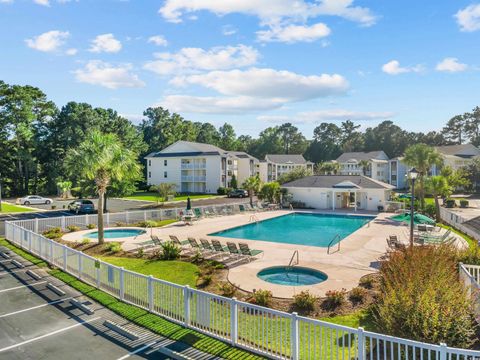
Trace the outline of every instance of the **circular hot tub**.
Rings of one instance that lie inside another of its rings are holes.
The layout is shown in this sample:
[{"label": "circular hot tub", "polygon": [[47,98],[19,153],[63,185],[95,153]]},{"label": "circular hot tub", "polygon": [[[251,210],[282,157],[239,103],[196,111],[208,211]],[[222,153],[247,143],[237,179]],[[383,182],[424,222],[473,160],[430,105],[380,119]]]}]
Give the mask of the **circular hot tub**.
[{"label": "circular hot tub", "polygon": [[[121,229],[110,229],[104,230],[104,238],[108,239],[112,239],[129,237],[133,237],[147,233],[143,229],[127,228],[123,228]],[[98,231],[93,231],[95,232],[91,232],[84,235],[85,238],[94,239],[98,239]]]},{"label": "circular hot tub", "polygon": [[297,286],[314,285],[327,280],[328,276],[322,272],[311,268],[299,267],[276,266],[263,269],[257,275],[258,278],[267,282],[280,285]]}]

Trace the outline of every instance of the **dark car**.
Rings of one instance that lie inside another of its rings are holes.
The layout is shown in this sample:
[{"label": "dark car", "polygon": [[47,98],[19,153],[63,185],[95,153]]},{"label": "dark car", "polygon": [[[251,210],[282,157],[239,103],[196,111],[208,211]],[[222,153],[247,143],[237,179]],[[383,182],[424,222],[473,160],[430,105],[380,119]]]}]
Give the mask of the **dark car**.
[{"label": "dark car", "polygon": [[83,213],[91,213],[95,212],[95,208],[93,202],[89,200],[76,200],[68,204],[68,210],[71,212],[75,212],[76,214]]},{"label": "dark car", "polygon": [[248,197],[248,191],[241,189],[235,189],[228,193],[228,197],[231,198],[241,198]]}]

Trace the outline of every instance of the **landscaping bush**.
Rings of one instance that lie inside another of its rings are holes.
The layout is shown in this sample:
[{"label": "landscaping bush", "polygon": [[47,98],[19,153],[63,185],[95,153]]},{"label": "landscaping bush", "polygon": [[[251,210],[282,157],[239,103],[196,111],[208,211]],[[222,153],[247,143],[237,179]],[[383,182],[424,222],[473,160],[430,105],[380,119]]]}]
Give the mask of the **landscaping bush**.
[{"label": "landscaping bush", "polygon": [[317,297],[313,295],[307,290],[308,291],[303,291],[298,294],[294,295],[293,300],[293,305],[296,310],[302,313],[307,314],[314,310],[315,304],[317,300]]},{"label": "landscaping bush", "polygon": [[63,235],[63,233],[60,227],[56,227],[52,228],[43,232],[42,235],[50,239],[58,239],[62,237]]},{"label": "landscaping bush", "polygon": [[261,306],[269,307],[273,296],[271,291],[259,289],[253,293],[248,302]]},{"label": "landscaping bush", "polygon": [[425,205],[425,207],[424,211],[425,215],[430,216],[428,217],[435,218],[436,216],[436,209],[435,204],[434,204],[429,203]]},{"label": "landscaping bush", "polygon": [[364,303],[368,294],[367,290],[363,287],[357,287],[353,289],[349,293],[348,297],[350,301],[354,304],[359,304]]},{"label": "landscaping bush", "polygon": [[220,195],[228,195],[229,192],[233,190],[231,188],[223,187],[219,187],[217,190],[217,194]]},{"label": "landscaping bush", "polygon": [[127,223],[118,221],[118,222],[115,223],[115,226],[118,227],[126,227],[128,224]]},{"label": "landscaping bush", "polygon": [[346,301],[345,294],[346,296],[346,291],[347,290],[344,289],[340,290],[330,290],[325,293],[326,297],[322,304],[324,308],[325,308],[329,310],[336,310],[336,309],[345,305]]},{"label": "landscaping bush", "polygon": [[391,335],[437,344],[443,342],[456,347],[467,347],[471,345],[474,331],[471,302],[468,298],[464,285],[458,280],[457,263],[457,254],[455,248],[450,245],[416,247],[392,253],[388,260],[382,264],[380,271],[381,278],[380,289],[377,301],[372,310],[373,320],[377,329],[381,332]]},{"label": "landscaping bush", "polygon": [[463,263],[466,264],[476,265],[480,265],[480,247],[476,244],[472,246],[469,246],[466,248],[458,251],[458,261]]},{"label": "landscaping bush", "polygon": [[87,227],[87,229],[94,229],[98,226],[94,224],[89,224],[85,227]]},{"label": "landscaping bush", "polygon": [[175,260],[179,258],[181,250],[179,246],[178,246],[174,243],[170,241],[161,244],[161,253],[160,258],[164,260]]},{"label": "landscaping bush", "polygon": [[145,253],[143,248],[141,247],[137,250],[136,255],[136,257],[139,258],[143,258],[143,257]]},{"label": "landscaping bush", "polygon": [[212,281],[212,275],[204,275],[200,277],[199,277],[196,284],[198,288],[203,288],[209,285]]},{"label": "landscaping bush", "polygon": [[118,242],[108,242],[106,245],[107,252],[108,251],[112,253],[117,253],[121,251],[122,249],[122,247],[120,243]]},{"label": "landscaping bush", "polygon": [[444,203],[447,208],[454,208],[456,205],[455,200],[453,199],[446,199]]},{"label": "landscaping bush", "polygon": [[75,225],[68,225],[67,228],[70,232],[73,232],[80,231],[80,227]]},{"label": "landscaping bush", "polygon": [[228,297],[231,298],[235,296],[237,290],[235,286],[228,282],[224,282],[219,285],[219,290],[222,296]]},{"label": "landscaping bush", "polygon": [[464,199],[460,200],[460,207],[463,208],[467,208],[469,205],[469,201]]},{"label": "landscaping bush", "polygon": [[142,221],[136,224],[136,226],[144,228],[150,228],[157,227],[157,221],[151,220],[145,220],[147,221]]},{"label": "landscaping bush", "polygon": [[367,289],[371,289],[374,287],[375,283],[375,279],[371,276],[365,276],[367,277],[362,277],[359,282],[359,286],[360,286]]},{"label": "landscaping bush", "polygon": [[88,245],[91,241],[91,239],[87,237],[84,237],[81,242],[82,245]]}]

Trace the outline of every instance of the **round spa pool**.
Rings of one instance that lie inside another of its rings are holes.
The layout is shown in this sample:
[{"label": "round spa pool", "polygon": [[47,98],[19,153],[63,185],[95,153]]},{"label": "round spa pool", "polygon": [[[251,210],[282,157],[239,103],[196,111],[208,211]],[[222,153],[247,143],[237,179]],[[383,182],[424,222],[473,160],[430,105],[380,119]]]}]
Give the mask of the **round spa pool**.
[{"label": "round spa pool", "polygon": [[[143,234],[145,234],[145,231],[141,229],[136,229],[126,228],[124,229],[108,229],[104,231],[104,237],[107,239],[133,237]],[[85,234],[84,237],[91,239],[98,239],[98,231],[96,231]]]},{"label": "round spa pool", "polygon": [[267,282],[280,285],[298,286],[311,285],[325,281],[329,277],[324,273],[314,269],[302,267],[296,267],[276,266],[263,269],[257,275],[257,277]]}]

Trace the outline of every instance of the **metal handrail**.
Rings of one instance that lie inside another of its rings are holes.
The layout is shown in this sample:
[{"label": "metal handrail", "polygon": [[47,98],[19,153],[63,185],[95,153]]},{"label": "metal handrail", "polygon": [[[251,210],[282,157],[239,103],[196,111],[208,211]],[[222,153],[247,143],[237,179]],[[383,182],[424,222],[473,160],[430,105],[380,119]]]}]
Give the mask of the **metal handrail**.
[{"label": "metal handrail", "polygon": [[292,264],[294,260],[296,254],[296,264],[294,265],[298,265],[299,263],[299,254],[298,250],[295,250],[293,254],[287,267],[291,267],[293,266]]},{"label": "metal handrail", "polygon": [[[339,238],[340,238],[340,234],[336,234],[329,243],[328,246],[327,250],[327,254],[330,254],[330,249],[332,245],[338,237]],[[341,250],[340,249],[341,238],[340,241],[338,243],[338,249],[337,251]]]}]

